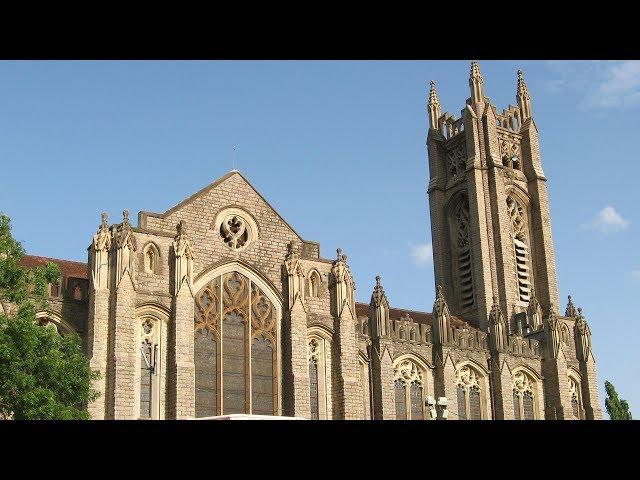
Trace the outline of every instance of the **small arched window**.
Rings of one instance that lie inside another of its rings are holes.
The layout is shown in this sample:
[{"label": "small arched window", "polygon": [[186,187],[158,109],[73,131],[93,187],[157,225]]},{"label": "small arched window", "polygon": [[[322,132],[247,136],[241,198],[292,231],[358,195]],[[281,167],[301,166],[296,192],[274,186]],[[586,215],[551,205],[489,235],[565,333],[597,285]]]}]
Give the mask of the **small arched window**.
[{"label": "small arched window", "polygon": [[147,273],[158,273],[159,253],[158,249],[153,243],[149,243],[144,247],[143,252],[143,257],[144,271]]},{"label": "small arched window", "polygon": [[513,399],[514,419],[518,420],[522,419],[527,420],[533,420],[536,418],[534,401],[535,401],[536,382],[528,374],[521,370],[514,374],[513,379]]},{"label": "small arched window", "polygon": [[140,328],[140,359],[139,404],[139,419],[156,419],[160,418],[160,403],[159,382],[160,362],[161,358],[160,353],[160,322],[150,317],[141,319]]},{"label": "small arched window", "polygon": [[425,420],[425,415],[424,408],[425,388],[424,371],[415,363],[409,359],[404,359],[397,363],[394,370],[394,383],[396,410],[396,419],[401,420]]},{"label": "small arched window", "polygon": [[320,276],[316,270],[312,270],[309,275],[308,285],[308,289],[309,297],[314,298],[319,297],[320,281]]},{"label": "small arched window", "polygon": [[329,348],[328,343],[324,338],[318,336],[314,336],[308,340],[308,358],[310,389],[310,411],[312,420],[328,419],[328,385],[330,382],[328,375],[329,364],[328,353]]},{"label": "small arched window", "polygon": [[457,391],[458,418],[464,420],[479,420],[484,418],[484,403],[482,398],[484,378],[472,367],[465,365],[456,371]]}]

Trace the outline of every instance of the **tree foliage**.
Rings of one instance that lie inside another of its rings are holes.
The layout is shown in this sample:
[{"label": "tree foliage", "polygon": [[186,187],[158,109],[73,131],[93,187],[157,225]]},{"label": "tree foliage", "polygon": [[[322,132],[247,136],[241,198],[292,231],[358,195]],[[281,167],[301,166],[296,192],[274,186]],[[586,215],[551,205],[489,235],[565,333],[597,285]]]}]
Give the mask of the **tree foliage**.
[{"label": "tree foliage", "polygon": [[606,409],[609,415],[611,420],[631,420],[632,418],[627,401],[620,399],[612,383],[605,381],[605,387],[607,395],[605,402]]},{"label": "tree foliage", "polygon": [[29,419],[89,419],[86,405],[98,395],[91,387],[92,381],[98,374],[91,371],[88,361],[83,353],[79,336],[75,333],[61,336],[53,326],[45,327],[37,323],[36,312],[47,308],[47,284],[59,281],[60,274],[59,267],[52,263],[29,270],[19,265],[24,252],[22,245],[12,237],[10,219],[5,215],[0,214],[0,418]]}]

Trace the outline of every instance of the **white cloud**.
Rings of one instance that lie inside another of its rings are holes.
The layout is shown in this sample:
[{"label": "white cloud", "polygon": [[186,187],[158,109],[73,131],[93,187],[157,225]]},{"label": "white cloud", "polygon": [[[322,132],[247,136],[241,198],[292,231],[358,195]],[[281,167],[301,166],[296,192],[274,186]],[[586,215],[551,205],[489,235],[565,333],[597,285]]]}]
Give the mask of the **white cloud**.
[{"label": "white cloud", "polygon": [[599,212],[591,223],[585,225],[585,228],[601,231],[603,234],[626,229],[630,222],[622,217],[612,206],[607,206]]},{"label": "white cloud", "polygon": [[433,258],[433,254],[432,243],[426,244],[411,245],[411,251],[410,253],[413,260],[418,266],[425,266],[431,263]]},{"label": "white cloud", "polygon": [[553,92],[561,92],[572,90],[579,92],[582,96],[581,107],[585,109],[625,109],[640,106],[640,61],[632,60],[630,61],[593,61],[589,62],[569,61],[555,61],[546,63],[554,76],[546,82],[546,87]]},{"label": "white cloud", "polygon": [[640,280],[640,270],[635,270],[631,271],[631,276],[636,280]]}]

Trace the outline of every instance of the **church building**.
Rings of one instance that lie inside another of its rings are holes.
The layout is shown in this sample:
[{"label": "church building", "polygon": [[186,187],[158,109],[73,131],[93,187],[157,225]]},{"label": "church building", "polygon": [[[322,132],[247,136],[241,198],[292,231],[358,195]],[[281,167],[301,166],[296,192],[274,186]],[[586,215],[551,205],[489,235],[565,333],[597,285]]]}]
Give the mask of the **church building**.
[{"label": "church building", "polygon": [[499,113],[487,96],[478,63],[472,61],[469,82],[470,94],[459,117],[442,111],[434,81],[429,92],[427,146],[430,177],[428,187],[436,292],[432,313],[393,307],[380,278],[371,279],[372,291],[369,304],[355,302],[355,286],[347,255],[339,249],[334,257],[322,258],[319,243],[303,239],[240,172],[233,170],[164,213],[138,212],[136,226],[126,210],[118,223],[110,223],[106,213],[90,241],[87,264],[25,255],[25,267],[53,261],[59,264],[63,275],[58,285],[50,285],[50,310],[37,314],[43,324],[54,324],[61,333],[75,331],[81,335],[91,367],[102,375],[93,385],[101,394],[88,408],[93,419],[184,419],[240,414],[299,417],[310,419],[434,419],[602,419],[590,329],[582,311],[569,300],[563,316],[560,311],[546,176],[543,171],[530,95],[521,72],[517,74],[516,104]]}]

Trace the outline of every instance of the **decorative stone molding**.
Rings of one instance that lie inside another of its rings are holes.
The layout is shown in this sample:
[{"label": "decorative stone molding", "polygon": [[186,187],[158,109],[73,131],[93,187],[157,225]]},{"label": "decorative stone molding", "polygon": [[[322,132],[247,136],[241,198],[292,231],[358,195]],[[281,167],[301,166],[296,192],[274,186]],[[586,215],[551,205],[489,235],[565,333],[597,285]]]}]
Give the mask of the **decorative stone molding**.
[{"label": "decorative stone molding", "polygon": [[424,385],[423,372],[414,362],[409,359],[404,359],[397,363],[394,368],[394,381],[399,380],[405,385],[410,385],[415,382],[422,386]]},{"label": "decorative stone molding", "polygon": [[172,243],[173,248],[175,265],[174,272],[174,293],[176,297],[185,283],[190,288],[193,297],[193,253],[190,242],[187,235],[186,226],[186,222],[182,219],[176,226],[177,233]]}]

